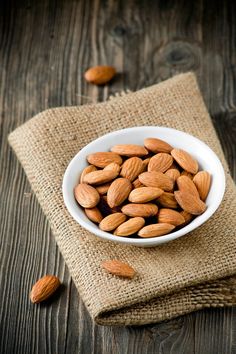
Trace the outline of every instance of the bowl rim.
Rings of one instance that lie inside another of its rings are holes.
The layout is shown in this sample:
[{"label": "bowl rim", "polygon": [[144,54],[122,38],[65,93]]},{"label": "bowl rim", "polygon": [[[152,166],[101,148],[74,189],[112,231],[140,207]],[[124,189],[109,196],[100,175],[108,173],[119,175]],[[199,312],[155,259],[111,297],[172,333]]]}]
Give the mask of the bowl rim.
[{"label": "bowl rim", "polygon": [[[161,126],[138,126],[112,131],[92,141],[83,147],[71,160],[67,166],[63,177],[62,188],[63,197],[65,205],[70,214],[74,219],[79,224],[94,235],[103,239],[128,245],[141,246],[158,246],[159,244],[169,242],[187,234],[200,226],[204,223],[215,213],[222,201],[225,191],[225,173],[221,161],[212,149],[205,143],[201,140],[183,131],[172,128]],[[70,203],[69,191],[67,186],[67,182],[72,168],[81,153],[82,153],[94,145],[102,141],[106,137],[114,136],[123,132],[134,132],[135,130],[148,129],[157,129],[161,130],[181,133],[194,140],[209,152],[215,160],[219,168],[218,172],[221,183],[218,190],[217,198],[214,202],[214,206],[210,208],[208,207],[206,211],[197,218],[182,228],[169,234],[157,237],[143,238],[132,238],[121,236],[117,236],[99,229],[97,225],[91,225],[84,221],[74,210]]]}]

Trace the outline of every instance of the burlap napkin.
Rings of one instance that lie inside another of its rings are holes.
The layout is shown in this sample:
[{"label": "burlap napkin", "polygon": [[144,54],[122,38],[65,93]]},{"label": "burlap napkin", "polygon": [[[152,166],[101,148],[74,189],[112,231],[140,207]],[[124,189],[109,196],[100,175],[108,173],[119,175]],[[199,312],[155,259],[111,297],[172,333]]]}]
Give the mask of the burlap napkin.
[{"label": "burlap napkin", "polygon": [[[139,325],[163,320],[209,306],[230,306],[236,303],[235,277],[236,267],[236,220],[235,216],[236,204],[235,187],[230,176],[219,142],[198,88],[194,75],[190,73],[180,75],[157,85],[100,104],[50,109],[39,114],[10,134],[9,141],[22,164],[34,191],[50,223],[57,242],[80,294],[84,301],[92,317],[98,323],[106,325],[134,324]],[[224,199],[219,209],[209,221],[194,232],[173,242],[154,248],[147,249],[125,246],[100,240],[83,229],[71,218],[64,206],[61,188],[63,175],[69,161],[81,148],[94,139],[108,132],[123,128],[143,125],[157,125],[171,127],[187,132],[203,140],[214,150],[221,160],[225,168],[227,179],[227,187]],[[126,280],[107,274],[100,266],[101,261],[115,258],[127,262],[135,268],[138,274],[133,280]]]}]

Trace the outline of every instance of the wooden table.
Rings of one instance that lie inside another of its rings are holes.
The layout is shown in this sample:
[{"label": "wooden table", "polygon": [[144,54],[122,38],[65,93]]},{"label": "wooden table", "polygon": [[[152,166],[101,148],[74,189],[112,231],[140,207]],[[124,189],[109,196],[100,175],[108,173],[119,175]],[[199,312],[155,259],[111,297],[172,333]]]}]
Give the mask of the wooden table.
[{"label": "wooden table", "polygon": [[[94,325],[78,295],[46,220],[19,163],[7,143],[7,134],[38,112],[50,107],[83,104],[88,102],[106,100],[110,94],[126,89],[134,90],[151,85],[181,72],[192,70],[197,74],[202,92],[225,152],[232,174],[236,177],[236,118],[235,95],[236,73],[236,35],[235,6],[232,2],[215,1],[207,6],[204,1],[157,1],[85,1],[21,0],[1,2],[1,37],[0,90],[1,112],[0,149],[1,159],[0,176],[1,202],[0,215],[0,353],[50,353],[54,354],[65,353],[105,353],[109,354],[152,353],[223,354],[236,353],[236,322],[234,309],[210,309],[187,315],[161,324],[138,327],[103,327]],[[34,280],[47,273],[58,274],[65,285],[54,302],[46,306],[34,306],[29,302],[28,295]],[[87,85],[83,78],[84,71],[94,64],[113,64],[120,73],[112,85],[101,88]]]}]

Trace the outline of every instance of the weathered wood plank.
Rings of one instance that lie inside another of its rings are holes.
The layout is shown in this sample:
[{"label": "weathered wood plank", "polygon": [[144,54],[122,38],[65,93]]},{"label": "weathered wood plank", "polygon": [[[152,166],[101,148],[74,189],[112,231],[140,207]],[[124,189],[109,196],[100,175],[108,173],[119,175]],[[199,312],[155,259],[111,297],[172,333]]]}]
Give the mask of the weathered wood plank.
[{"label": "weathered wood plank", "polygon": [[[105,99],[111,94],[124,89],[134,90],[156,83],[177,73],[192,70],[196,72],[203,94],[224,149],[232,174],[236,177],[235,62],[236,25],[233,18],[235,11],[235,3],[215,1],[213,5],[204,1],[194,3],[181,0],[175,3],[167,1],[70,1],[21,1],[1,2],[0,13],[0,103],[1,111],[0,142],[0,189],[1,197],[0,220],[0,296],[2,300],[0,307],[0,353],[7,353],[146,353],[236,353],[236,330],[235,309],[211,309],[192,314],[160,324],[138,327],[118,328],[94,326],[77,292],[36,199],[32,193],[23,171],[7,144],[7,134],[39,111],[55,106],[80,104]],[[57,274],[66,285],[49,305],[32,306],[28,299],[28,293],[35,280],[47,273]],[[87,67],[100,63],[114,64],[121,73],[110,87],[101,88],[87,85],[83,79],[83,73]]]}]

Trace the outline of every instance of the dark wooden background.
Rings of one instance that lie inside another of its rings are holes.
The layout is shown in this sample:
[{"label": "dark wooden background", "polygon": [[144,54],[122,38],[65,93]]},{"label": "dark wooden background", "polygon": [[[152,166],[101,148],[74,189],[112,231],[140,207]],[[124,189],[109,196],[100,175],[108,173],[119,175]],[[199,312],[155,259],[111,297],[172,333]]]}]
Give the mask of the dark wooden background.
[{"label": "dark wooden background", "polygon": [[[0,107],[1,111],[0,140],[1,167],[0,172],[0,353],[44,354],[77,353],[128,354],[132,353],[223,354],[236,353],[236,321],[234,309],[210,309],[187,315],[161,324],[138,327],[117,328],[96,326],[91,320],[76,290],[44,216],[19,163],[7,144],[8,133],[38,112],[52,106],[75,105],[104,100],[111,94],[124,89],[136,90],[168,78],[177,73],[192,70],[197,74],[204,98],[210,112],[227,158],[232,174],[236,177],[236,106],[235,88],[236,82],[236,7],[233,1],[130,1],[102,0],[64,1],[47,0],[31,1],[8,1],[0,4],[0,76]],[[57,274],[65,285],[53,301],[46,305],[36,306],[29,303],[28,294],[33,283],[45,273]],[[89,67],[96,64],[113,64],[120,73],[112,85],[102,88],[86,85],[82,73]]]}]

